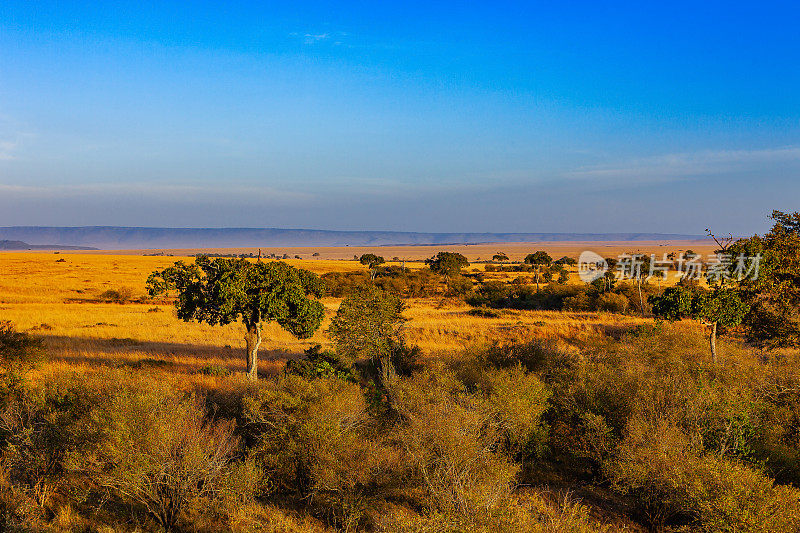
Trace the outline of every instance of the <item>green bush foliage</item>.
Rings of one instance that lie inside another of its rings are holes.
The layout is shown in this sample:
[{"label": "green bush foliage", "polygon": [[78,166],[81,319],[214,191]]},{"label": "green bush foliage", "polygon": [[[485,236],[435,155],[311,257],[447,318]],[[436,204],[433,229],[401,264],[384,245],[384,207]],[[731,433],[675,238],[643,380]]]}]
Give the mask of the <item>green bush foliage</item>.
[{"label": "green bush foliage", "polygon": [[126,388],[116,392],[107,407],[110,420],[107,436],[100,449],[100,455],[106,466],[98,475],[98,483],[122,501],[127,501],[140,508],[167,530],[173,529],[187,506],[194,500],[215,495],[238,441],[230,421],[210,422],[202,404],[195,398],[182,398],[177,394],[149,386],[145,387]]},{"label": "green bush foliage", "polygon": [[[175,368],[93,368],[74,374],[4,372],[0,381],[0,523],[9,531],[332,531],[615,531],[630,530],[693,531],[797,531],[800,525],[800,452],[797,441],[800,414],[800,359],[792,352],[767,360],[733,338],[725,341],[726,365],[715,365],[707,358],[704,334],[692,323],[654,322],[573,336],[474,347],[448,357],[426,357],[391,333],[381,346],[396,372],[381,382],[367,364],[350,364],[364,346],[360,336],[341,339],[334,352],[315,346],[272,379],[253,382],[211,371],[219,378],[184,387],[163,378]],[[42,345],[8,325],[0,336],[4,359],[24,361]],[[582,503],[543,489],[552,481],[591,496]],[[396,297],[388,296],[390,324],[390,334],[399,315]],[[594,295],[598,301],[614,302],[619,286]],[[383,308],[373,292],[361,304]]]},{"label": "green bush foliage", "polygon": [[245,426],[254,443],[251,452],[276,491],[309,502],[316,511],[334,523],[348,528],[361,524],[371,504],[387,495],[401,478],[395,467],[397,452],[373,438],[376,421],[370,416],[367,399],[358,385],[334,378],[322,378],[309,381],[294,375],[287,375],[274,386],[264,388],[256,395],[245,399],[244,410]]}]

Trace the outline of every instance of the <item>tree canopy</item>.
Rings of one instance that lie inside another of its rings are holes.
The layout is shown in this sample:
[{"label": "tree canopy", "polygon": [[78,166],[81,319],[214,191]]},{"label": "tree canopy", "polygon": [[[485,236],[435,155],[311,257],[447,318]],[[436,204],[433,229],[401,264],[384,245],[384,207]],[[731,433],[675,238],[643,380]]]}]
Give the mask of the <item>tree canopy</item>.
[{"label": "tree canopy", "polygon": [[[727,250],[732,260],[730,266],[731,276],[735,278],[743,299],[751,306],[744,320],[748,341],[763,347],[800,347],[800,212],[789,214],[774,210],[771,216],[775,224],[766,235],[742,239],[732,244]],[[760,259],[748,259],[741,264],[740,257]],[[754,271],[758,266],[757,277]]]},{"label": "tree canopy", "polygon": [[336,353],[345,358],[349,364],[361,359],[371,359],[385,380],[395,371],[391,366],[392,352],[404,345],[402,330],[404,320],[401,314],[405,306],[404,301],[399,297],[372,286],[365,286],[356,290],[343,300],[329,328],[329,334],[336,348]]},{"label": "tree canopy", "polygon": [[737,326],[741,323],[748,311],[748,305],[742,301],[739,292],[735,288],[717,286],[709,290],[688,288],[680,285],[667,288],[660,295],[652,296],[648,299],[652,306],[653,314],[657,317],[672,321],[688,318],[696,320],[710,326],[709,344],[713,360],[717,361],[716,338],[718,327],[724,329]]},{"label": "tree canopy", "polygon": [[458,275],[463,267],[469,266],[469,262],[465,256],[456,252],[438,252],[436,256],[425,261],[431,270],[445,276]]},{"label": "tree canopy", "polygon": [[527,264],[542,266],[549,265],[551,264],[553,260],[551,256],[544,251],[538,251],[531,254],[528,254],[523,261]]},{"label": "tree canopy", "polygon": [[385,259],[381,256],[376,255],[371,253],[367,253],[360,256],[359,261],[361,264],[366,265],[370,269],[371,279],[375,278],[377,271],[377,267],[385,262]]},{"label": "tree canopy", "polygon": [[257,378],[257,352],[261,339],[261,324],[273,321],[298,338],[309,338],[319,327],[324,315],[324,306],[309,296],[322,297],[323,286],[318,277],[312,273],[278,261],[252,263],[244,259],[210,258],[201,256],[196,258],[194,263],[189,264],[179,261],[164,270],[154,272],[147,278],[148,293],[153,296],[177,289],[178,297],[175,303],[178,316],[182,320],[204,322],[211,325],[223,325],[238,321],[245,325],[248,356],[248,375],[252,380]]},{"label": "tree canopy", "polygon": [[379,265],[384,263],[385,261],[384,257],[376,255],[371,253],[367,253],[360,256],[359,261],[362,264],[367,266],[372,269]]}]

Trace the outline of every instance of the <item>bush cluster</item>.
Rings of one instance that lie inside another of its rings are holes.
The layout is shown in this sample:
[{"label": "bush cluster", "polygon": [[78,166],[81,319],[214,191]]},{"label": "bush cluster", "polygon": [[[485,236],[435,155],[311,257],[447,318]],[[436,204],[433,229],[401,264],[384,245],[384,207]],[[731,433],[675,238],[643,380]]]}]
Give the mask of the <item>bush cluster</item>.
[{"label": "bush cluster", "polygon": [[[789,486],[776,485],[776,481],[798,483],[795,452],[783,453],[788,433],[795,430],[788,414],[799,406],[795,398],[776,396],[776,368],[750,361],[723,367],[713,365],[703,356],[703,336],[664,323],[657,328],[635,329],[618,340],[600,336],[582,345],[580,353],[556,350],[535,342],[530,348],[493,348],[485,357],[507,362],[518,360],[552,388],[549,408],[543,417],[548,426],[547,457],[551,463],[561,465],[576,477],[610,484],[621,494],[631,499],[639,520],[653,529],[684,528],[705,531],[788,531],[800,528],[800,492]],[[800,366],[787,362],[780,370],[785,380],[794,382]]]},{"label": "bush cluster", "polygon": [[[398,334],[397,299],[375,289],[349,300],[369,324],[358,330],[387,337],[367,354],[345,345],[332,352],[314,346],[276,378],[255,383],[220,374],[214,390],[182,389],[162,381],[157,373],[128,368],[102,368],[74,374],[27,375],[42,347],[35,339],[5,323],[0,330],[0,357],[26,363],[0,366],[0,523],[5,531],[113,530],[118,531],[326,531],[613,531],[572,500],[545,501],[538,489],[554,477],[624,503],[626,522],[661,531],[798,531],[800,525],[800,454],[796,441],[800,408],[800,363],[792,356],[765,363],[732,344],[725,365],[713,365],[704,354],[705,339],[696,330],[668,323],[622,330],[611,336],[598,333],[566,341],[546,340],[490,345],[427,361]],[[373,328],[376,316],[391,328]],[[397,371],[379,372],[385,364]],[[382,312],[365,313],[366,305]]]},{"label": "bush cluster", "polygon": [[404,269],[400,266],[375,266],[375,277],[371,280],[371,273],[365,271],[343,272],[330,272],[321,276],[325,283],[327,296],[344,297],[365,286],[373,285],[387,292],[406,298],[421,298],[444,295],[455,296],[466,294],[472,290],[474,285],[473,281],[474,275],[469,276],[458,274],[454,274],[446,277],[432,271],[428,268],[416,269]]},{"label": "bush cluster", "polygon": [[646,282],[641,285],[641,299],[638,286],[627,283],[619,283],[609,289],[603,285],[604,281],[583,285],[568,285],[551,282],[538,289],[524,280],[518,279],[508,283],[497,281],[488,281],[480,284],[464,298],[470,306],[500,309],[574,311],[599,311],[615,313],[649,313],[650,307],[648,296],[660,293],[659,287]]}]

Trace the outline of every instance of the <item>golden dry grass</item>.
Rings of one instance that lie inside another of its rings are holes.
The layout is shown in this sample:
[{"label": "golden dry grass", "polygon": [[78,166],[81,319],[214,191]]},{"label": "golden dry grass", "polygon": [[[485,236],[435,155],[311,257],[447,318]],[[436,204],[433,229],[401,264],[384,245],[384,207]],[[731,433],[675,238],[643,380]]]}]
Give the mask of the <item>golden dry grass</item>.
[{"label": "golden dry grass", "polygon": [[448,251],[462,253],[471,261],[490,260],[493,255],[502,251],[513,261],[521,261],[526,255],[538,250],[544,250],[556,259],[564,256],[577,257],[582,251],[591,250],[605,257],[615,257],[623,253],[656,254],[659,258],[665,253],[673,251],[678,252],[690,249],[705,256],[713,252],[718,246],[710,239],[697,240],[637,241],[562,241],[507,243],[495,243],[440,245],[391,246],[289,247],[207,248],[185,249],[137,250],[76,252],[64,252],[62,253],[129,255],[141,255],[145,253],[161,253],[183,256],[199,253],[250,253],[257,254],[260,249],[265,256],[272,253],[280,255],[287,254],[293,258],[297,254],[304,260],[350,260],[365,253],[374,253],[390,260],[395,257],[409,261],[420,261],[433,256],[440,251]]},{"label": "golden dry grass", "polygon": [[[145,296],[145,281],[150,272],[167,266],[179,259],[192,258],[96,254],[0,253],[0,319],[13,321],[19,329],[43,335],[53,359],[42,371],[46,373],[74,369],[90,369],[99,365],[141,365],[170,370],[177,374],[192,373],[194,382],[216,379],[195,373],[205,365],[220,365],[236,373],[244,370],[242,329],[240,325],[214,326],[178,321],[172,305],[166,301],[121,304],[102,301],[101,294],[108,289],[128,289],[134,298]],[[469,316],[467,304],[455,299],[429,298],[408,301],[406,333],[409,341],[420,346],[427,354],[439,356],[472,345],[496,341],[511,341],[542,337],[574,338],[593,331],[612,329],[640,322],[637,317],[592,313],[570,313],[535,311],[503,311],[498,319]],[[268,375],[279,371],[286,359],[300,354],[312,344],[328,344],[325,329],[340,303],[337,298],[325,298],[326,321],[312,339],[298,340],[273,323],[265,326],[260,371]],[[354,261],[324,260],[307,261],[289,260],[293,264],[318,273],[366,268]],[[490,274],[496,278],[513,279],[517,273]],[[406,266],[421,267],[422,262]]]}]

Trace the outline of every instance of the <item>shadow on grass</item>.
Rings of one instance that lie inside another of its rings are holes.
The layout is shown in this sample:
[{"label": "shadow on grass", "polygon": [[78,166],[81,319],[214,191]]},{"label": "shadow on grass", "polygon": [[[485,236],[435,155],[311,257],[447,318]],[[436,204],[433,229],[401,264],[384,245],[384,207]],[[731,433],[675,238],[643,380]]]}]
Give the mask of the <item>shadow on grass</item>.
[{"label": "shadow on grass", "polygon": [[[245,352],[243,347],[224,347],[197,344],[144,341],[130,338],[104,338],[60,336],[43,334],[38,336],[45,342],[51,360],[75,364],[104,365],[118,367],[124,366],[140,369],[154,369],[193,373],[208,365],[208,360],[223,360],[223,366],[232,372],[244,371]],[[259,360],[269,366],[274,366],[302,355],[304,347],[298,346],[296,351],[281,349],[263,349],[259,351]]]}]

